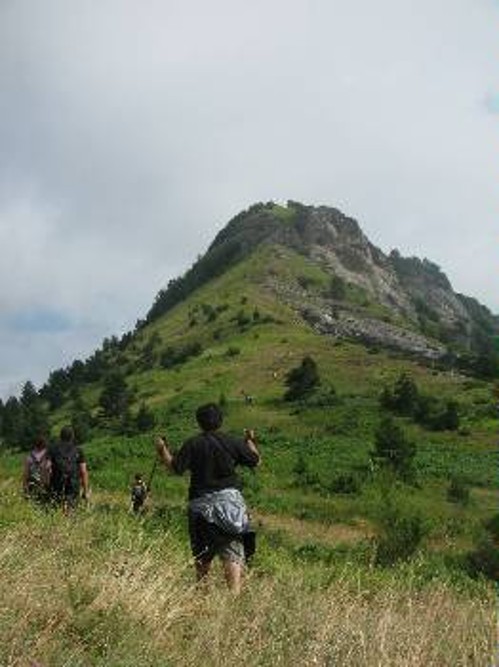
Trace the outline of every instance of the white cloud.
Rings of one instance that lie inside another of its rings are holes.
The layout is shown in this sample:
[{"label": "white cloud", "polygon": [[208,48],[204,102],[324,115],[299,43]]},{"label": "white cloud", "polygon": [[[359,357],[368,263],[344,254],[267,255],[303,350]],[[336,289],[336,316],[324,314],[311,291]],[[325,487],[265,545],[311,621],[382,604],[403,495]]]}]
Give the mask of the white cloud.
[{"label": "white cloud", "polygon": [[[356,217],[371,240],[386,251],[393,247],[434,260],[447,272],[456,289],[476,297],[498,312],[499,302],[489,286],[498,260],[496,225],[499,203],[495,179],[499,165],[497,116],[491,113],[499,79],[498,8],[486,0],[427,0],[333,1],[235,0],[168,0],[81,2],[18,0],[0,6],[0,234],[1,250],[0,331],[6,331],[6,316],[15,310],[45,308],[64,314],[73,325],[56,343],[41,337],[19,367],[18,376],[42,378],[66,359],[85,354],[106,335],[123,331],[148,309],[157,290],[194,260],[231,216],[254,201],[280,198],[333,205]],[[2,348],[13,358],[19,342],[10,337]]]}]

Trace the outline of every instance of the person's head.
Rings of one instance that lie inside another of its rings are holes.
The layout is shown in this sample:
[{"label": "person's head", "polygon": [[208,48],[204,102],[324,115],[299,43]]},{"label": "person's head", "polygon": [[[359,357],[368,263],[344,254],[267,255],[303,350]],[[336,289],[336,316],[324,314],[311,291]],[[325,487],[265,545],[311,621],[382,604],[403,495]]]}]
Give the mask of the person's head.
[{"label": "person's head", "polygon": [[62,428],[60,432],[60,439],[62,442],[69,443],[74,441],[74,432],[72,427],[68,425],[67,425],[63,427]]},{"label": "person's head", "polygon": [[40,451],[44,450],[47,446],[47,442],[46,438],[42,435],[39,435],[35,440],[33,445],[35,450]]},{"label": "person's head", "polygon": [[197,408],[196,415],[196,419],[200,427],[204,431],[215,431],[223,424],[223,415],[219,406],[214,403],[208,403]]},{"label": "person's head", "polygon": [[138,483],[142,483],[142,474],[138,473],[136,474],[135,475],[135,483],[140,484]]}]

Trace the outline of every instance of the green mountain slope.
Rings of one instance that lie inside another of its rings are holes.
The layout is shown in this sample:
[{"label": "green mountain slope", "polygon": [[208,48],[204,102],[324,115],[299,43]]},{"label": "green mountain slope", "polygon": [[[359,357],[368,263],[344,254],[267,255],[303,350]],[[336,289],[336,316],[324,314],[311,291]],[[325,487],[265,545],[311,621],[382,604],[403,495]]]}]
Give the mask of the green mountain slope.
[{"label": "green mountain slope", "polygon": [[[258,248],[267,245],[275,245],[292,250],[306,258],[329,276],[329,283],[322,279],[323,312],[315,316],[326,323],[334,310],[335,328],[338,333],[397,347],[435,357],[443,356],[449,348],[458,353],[469,352],[482,353],[491,351],[490,337],[499,332],[499,320],[474,300],[454,293],[449,281],[439,267],[426,259],[404,258],[395,250],[388,257],[369,242],[356,221],[333,208],[305,206],[295,202],[289,202],[285,208],[272,203],[254,205],[234,218],[217,236],[207,251],[184,276],[171,281],[167,289],[160,291],[145,321],[150,323],[187,298],[196,289],[243,260]],[[379,319],[391,321],[438,343],[426,346],[419,341],[403,341],[403,337],[375,324]],[[304,302],[314,295],[308,288],[317,284],[301,282],[302,295],[294,294]],[[301,278],[296,272],[293,279]]]},{"label": "green mountain slope", "polygon": [[[146,658],[151,665],[164,665],[164,656],[194,664],[209,655],[208,664],[225,664],[234,657],[233,627],[252,629],[238,639],[242,664],[292,663],[307,664],[318,655],[329,663],[333,644],[341,663],[377,664],[388,656],[395,662],[418,655],[422,663],[455,664],[471,658],[481,664],[490,651],[493,587],[490,581],[499,577],[498,548],[499,455],[496,447],[499,391],[494,339],[497,320],[473,299],[454,294],[446,277],[430,262],[384,255],[366,240],[357,223],[333,209],[259,204],[238,216],[219,234],[206,254],[158,296],[146,319],[124,337],[107,339],[90,358],[53,372],[39,393],[32,386],[2,407],[0,461],[4,512],[2,522],[6,546],[3,552],[6,658],[29,655],[18,640],[20,623],[37,640],[29,650],[46,664],[74,661],[74,651],[89,664],[122,664]],[[243,472],[244,491],[258,534],[258,549],[242,600],[192,596],[185,517],[186,479],[166,475],[155,468],[154,434],[165,433],[174,448],[193,432],[195,407],[206,401],[218,401],[224,409],[226,430],[239,433],[246,427],[255,428],[264,460],[258,470]],[[26,503],[17,489],[31,428],[45,426],[53,434],[72,421],[85,450],[93,493],[92,506],[75,521],[61,522],[59,515],[38,512]],[[128,513],[130,483],[138,470],[147,478],[154,472],[148,513],[138,521]],[[318,382],[292,400],[286,400],[291,377],[299,376],[305,362],[316,369]],[[47,607],[46,581],[56,593]],[[364,641],[366,624],[372,627],[368,644]],[[165,618],[170,619],[172,632],[165,632]],[[60,639],[69,635],[79,648]],[[304,627],[312,634],[304,643]]]}]

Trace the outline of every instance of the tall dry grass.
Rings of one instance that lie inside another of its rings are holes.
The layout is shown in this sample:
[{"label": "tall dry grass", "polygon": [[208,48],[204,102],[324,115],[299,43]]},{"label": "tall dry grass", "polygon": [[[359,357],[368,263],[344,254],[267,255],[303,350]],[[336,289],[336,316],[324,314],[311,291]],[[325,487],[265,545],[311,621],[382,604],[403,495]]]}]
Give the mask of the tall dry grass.
[{"label": "tall dry grass", "polygon": [[32,514],[19,521],[4,522],[1,532],[0,561],[0,667],[27,667],[37,663],[45,667],[218,666],[237,664],[246,666],[382,666],[427,667],[492,666],[494,645],[494,592],[485,586],[465,594],[444,581],[424,587],[394,577],[372,578],[353,568],[347,568],[326,586],[314,586],[305,567],[274,564],[274,574],[262,567],[249,573],[243,593],[236,599],[223,588],[220,571],[215,570],[210,586],[199,590],[193,583],[185,543],[173,534],[145,533],[141,524],[126,516],[104,516],[94,513],[71,519]]}]

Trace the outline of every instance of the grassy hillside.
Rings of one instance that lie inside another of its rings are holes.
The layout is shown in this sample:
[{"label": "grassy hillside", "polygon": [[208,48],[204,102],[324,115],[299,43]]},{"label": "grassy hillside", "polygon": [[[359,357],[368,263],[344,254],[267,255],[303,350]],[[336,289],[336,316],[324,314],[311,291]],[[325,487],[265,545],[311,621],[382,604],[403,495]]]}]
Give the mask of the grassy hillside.
[{"label": "grassy hillside", "polygon": [[[91,439],[84,444],[93,488],[92,506],[71,521],[35,510],[20,497],[18,484],[23,453],[2,449],[0,461],[4,505],[1,518],[2,595],[0,665],[23,665],[36,658],[44,665],[223,665],[238,659],[245,665],[490,665],[493,647],[494,577],[497,570],[497,530],[489,528],[499,501],[496,400],[492,383],[418,364],[393,352],[317,335],[291,308],[277,301],[270,287],[276,280],[321,291],[330,277],[293,251],[265,248],[197,290],[188,299],[137,332],[124,349],[106,351],[109,367],[121,369],[133,398],[132,414],[144,403],[157,417],[154,431],[127,437],[99,416],[98,400],[104,381],[82,383],[81,396],[96,420]],[[227,430],[239,433],[246,427],[255,427],[263,456],[262,467],[244,475],[245,491],[259,535],[259,547],[243,597],[234,601],[215,585],[207,597],[193,590],[184,516],[186,481],[156,471],[148,515],[138,522],[127,513],[129,488],[134,472],[150,473],[154,465],[153,433],[165,433],[175,446],[193,431],[195,407],[204,401],[219,401],[225,409]],[[404,372],[423,395],[456,402],[460,425],[451,431],[430,429],[408,415],[392,414],[393,420],[415,446],[414,471],[410,481],[372,462],[376,430],[387,411],[378,400],[383,387],[392,388]],[[285,401],[286,375],[308,355],[316,361],[321,385],[303,401]],[[70,397],[51,416],[54,432],[70,418],[72,401]]]},{"label": "grassy hillside", "polygon": [[233,598],[224,589],[218,569],[207,591],[195,590],[187,552],[182,518],[170,504],[159,506],[143,521],[127,515],[109,494],[95,493],[94,508],[71,519],[39,513],[19,502],[10,485],[4,486],[0,592],[3,604],[0,613],[0,664],[7,666],[39,664],[54,667],[130,667],[138,663],[152,667],[203,665],[216,667],[237,661],[248,666],[354,665],[408,665],[421,666],[490,665],[493,648],[493,591],[486,585],[432,569],[421,559],[388,570],[375,568],[351,558],[337,546],[319,550],[316,542],[285,538],[282,529],[268,528],[261,534],[259,551],[240,598]]}]

